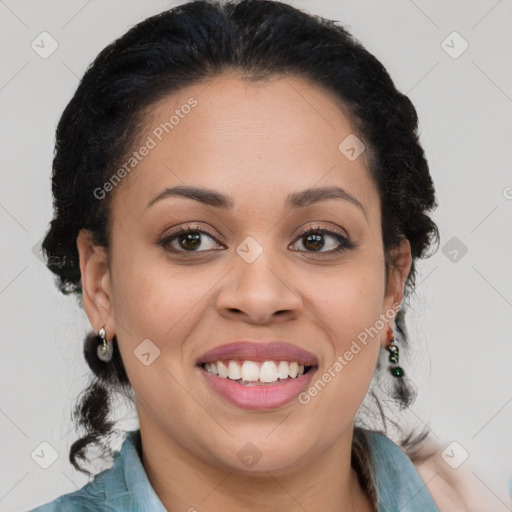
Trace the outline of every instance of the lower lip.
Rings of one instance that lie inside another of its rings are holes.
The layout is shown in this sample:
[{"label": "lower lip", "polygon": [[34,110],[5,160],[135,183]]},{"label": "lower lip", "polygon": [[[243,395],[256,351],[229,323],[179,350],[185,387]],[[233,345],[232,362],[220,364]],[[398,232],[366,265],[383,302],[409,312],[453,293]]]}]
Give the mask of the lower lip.
[{"label": "lower lip", "polygon": [[241,408],[251,410],[266,410],[273,409],[284,406],[294,400],[308,385],[312,376],[315,372],[315,368],[310,369],[306,374],[274,384],[269,384],[261,386],[247,386],[240,384],[228,378],[219,377],[205,370],[201,366],[200,370],[210,387],[221,396],[231,403]]}]

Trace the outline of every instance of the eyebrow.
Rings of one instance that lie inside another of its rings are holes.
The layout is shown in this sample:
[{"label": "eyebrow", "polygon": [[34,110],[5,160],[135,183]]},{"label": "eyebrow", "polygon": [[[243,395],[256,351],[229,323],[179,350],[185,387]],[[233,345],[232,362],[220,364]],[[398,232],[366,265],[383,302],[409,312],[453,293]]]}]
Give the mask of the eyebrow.
[{"label": "eyebrow", "polygon": [[[228,196],[214,190],[200,187],[190,186],[177,186],[170,188],[166,188],[155,197],[146,205],[145,209],[147,209],[157,202],[170,197],[182,197],[194,200],[210,206],[226,209],[231,209],[235,206],[233,200]],[[342,188],[335,186],[321,187],[311,188],[289,194],[285,202],[285,208],[295,209],[307,207],[318,202],[330,199],[340,199],[348,201],[358,207],[366,217],[366,211],[360,202],[353,196]]]}]

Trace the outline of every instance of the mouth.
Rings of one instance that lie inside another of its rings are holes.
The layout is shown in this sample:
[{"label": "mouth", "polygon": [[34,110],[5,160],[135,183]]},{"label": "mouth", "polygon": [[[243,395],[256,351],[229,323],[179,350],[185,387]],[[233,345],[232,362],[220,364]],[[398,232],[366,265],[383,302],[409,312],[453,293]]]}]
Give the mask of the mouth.
[{"label": "mouth", "polygon": [[262,386],[280,384],[291,379],[295,379],[306,374],[316,366],[306,366],[295,361],[276,361],[272,360],[260,362],[248,360],[243,361],[227,360],[219,360],[208,363],[204,363],[199,365],[204,371],[223,379],[228,379],[244,386]]},{"label": "mouth", "polygon": [[204,354],[196,363],[209,388],[222,398],[240,408],[252,410],[269,410],[284,406],[294,400],[301,391],[306,388],[318,367],[318,361],[316,356],[293,345],[281,342],[237,342],[218,347]]}]

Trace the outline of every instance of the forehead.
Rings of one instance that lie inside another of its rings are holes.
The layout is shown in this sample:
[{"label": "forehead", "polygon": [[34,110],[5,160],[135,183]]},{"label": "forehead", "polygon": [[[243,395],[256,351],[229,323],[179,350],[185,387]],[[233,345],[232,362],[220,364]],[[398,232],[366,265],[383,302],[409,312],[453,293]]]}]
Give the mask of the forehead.
[{"label": "forehead", "polygon": [[227,74],[182,89],[160,100],[149,108],[143,128],[132,151],[139,152],[137,161],[114,196],[145,205],[164,187],[175,185],[198,185],[224,191],[245,201],[262,200],[256,191],[267,190],[265,199],[279,192],[321,186],[340,185],[351,190],[364,205],[374,202],[376,191],[368,170],[364,151],[356,160],[349,159],[339,146],[348,138],[356,136],[354,127],[335,94],[303,78],[295,76],[278,76],[262,82],[245,81],[237,74]]}]

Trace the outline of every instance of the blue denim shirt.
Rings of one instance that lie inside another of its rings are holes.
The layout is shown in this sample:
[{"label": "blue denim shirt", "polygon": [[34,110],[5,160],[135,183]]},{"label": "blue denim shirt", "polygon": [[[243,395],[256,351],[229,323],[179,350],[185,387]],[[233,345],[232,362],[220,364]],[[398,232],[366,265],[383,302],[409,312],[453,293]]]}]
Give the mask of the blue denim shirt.
[{"label": "blue denim shirt", "polygon": [[[93,480],[77,491],[62,496],[28,512],[167,512],[148,480],[137,450],[140,441],[139,430],[129,432],[122,445],[121,450],[115,453],[113,466],[95,476]],[[439,512],[427,488],[410,460],[402,450],[384,435],[374,432],[366,432],[374,465],[374,482],[377,494],[378,512]]]}]

